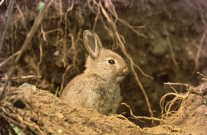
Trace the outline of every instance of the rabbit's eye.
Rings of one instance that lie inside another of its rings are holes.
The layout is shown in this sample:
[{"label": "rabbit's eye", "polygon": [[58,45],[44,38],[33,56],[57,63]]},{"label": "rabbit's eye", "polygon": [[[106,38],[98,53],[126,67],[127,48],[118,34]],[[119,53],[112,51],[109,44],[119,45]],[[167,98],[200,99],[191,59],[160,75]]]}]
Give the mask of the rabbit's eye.
[{"label": "rabbit's eye", "polygon": [[115,61],[111,59],[108,61],[108,63],[113,64],[115,64]]}]

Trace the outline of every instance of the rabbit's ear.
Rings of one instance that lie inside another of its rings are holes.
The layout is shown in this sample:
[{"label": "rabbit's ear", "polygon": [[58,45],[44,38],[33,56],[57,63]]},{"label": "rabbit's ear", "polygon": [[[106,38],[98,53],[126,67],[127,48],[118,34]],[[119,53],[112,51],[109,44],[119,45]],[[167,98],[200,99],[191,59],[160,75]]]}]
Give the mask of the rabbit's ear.
[{"label": "rabbit's ear", "polygon": [[94,58],[96,58],[98,55],[102,47],[102,45],[99,38],[96,34],[89,31],[90,30],[85,30],[83,34],[83,38],[85,46],[90,55]]}]

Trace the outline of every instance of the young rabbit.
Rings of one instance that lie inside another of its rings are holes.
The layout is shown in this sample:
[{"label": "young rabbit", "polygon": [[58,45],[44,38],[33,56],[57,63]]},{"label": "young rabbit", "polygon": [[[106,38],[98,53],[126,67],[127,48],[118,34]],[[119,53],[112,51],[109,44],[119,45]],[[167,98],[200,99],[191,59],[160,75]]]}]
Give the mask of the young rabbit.
[{"label": "young rabbit", "polygon": [[116,53],[108,49],[103,48],[101,42],[99,38],[96,34],[89,31],[90,30],[85,30],[83,34],[83,38],[85,46],[89,54],[85,64],[86,70],[81,74],[76,77],[66,85],[60,97],[63,100],[74,107],[95,108],[100,113],[104,114],[115,113],[117,109],[122,98],[120,95],[120,88],[118,82],[122,80],[128,73],[128,69],[127,65],[122,57]]}]

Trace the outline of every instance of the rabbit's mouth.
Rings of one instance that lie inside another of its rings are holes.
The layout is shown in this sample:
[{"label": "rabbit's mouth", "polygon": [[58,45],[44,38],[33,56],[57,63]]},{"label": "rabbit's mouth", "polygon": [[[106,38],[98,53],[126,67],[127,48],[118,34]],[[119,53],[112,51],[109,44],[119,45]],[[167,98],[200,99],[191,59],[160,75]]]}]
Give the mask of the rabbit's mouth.
[{"label": "rabbit's mouth", "polygon": [[118,76],[116,79],[117,82],[119,82],[124,79],[125,76]]},{"label": "rabbit's mouth", "polygon": [[116,81],[117,79],[118,83],[120,81],[124,79],[124,78],[128,73],[128,68],[127,67],[125,68],[118,73]]}]

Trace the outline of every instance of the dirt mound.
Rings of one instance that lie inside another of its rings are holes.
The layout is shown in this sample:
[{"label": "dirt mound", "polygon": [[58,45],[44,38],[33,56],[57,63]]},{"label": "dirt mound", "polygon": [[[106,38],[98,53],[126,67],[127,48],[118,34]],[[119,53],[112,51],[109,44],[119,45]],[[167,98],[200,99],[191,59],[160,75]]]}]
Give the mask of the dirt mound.
[{"label": "dirt mound", "polygon": [[[36,89],[36,87],[28,84],[23,84],[24,87],[20,86],[19,88],[6,88],[9,90],[6,96],[6,102],[1,103],[1,110],[4,112],[0,116],[12,122],[19,128],[22,133],[31,134],[35,134],[37,131],[41,134],[47,133],[50,134],[140,134],[144,135],[151,134],[205,134],[207,131],[206,127],[207,121],[207,107],[206,103],[207,95],[207,83],[204,83],[199,86],[195,88],[193,87],[189,87],[189,91],[200,93],[200,95],[196,94],[184,93],[188,95],[184,98],[178,111],[162,119],[164,123],[159,126],[151,128],[146,128],[142,129],[138,126],[128,120],[128,119],[121,115],[115,115],[107,116],[99,114],[95,109],[77,108],[72,108],[70,105],[66,104],[54,95],[47,91],[39,89]],[[4,128],[1,128],[1,133],[7,133]]]},{"label": "dirt mound", "polygon": [[[51,134],[139,134],[148,135],[140,127],[131,122],[126,119],[119,119],[117,115],[111,116],[107,116],[99,114],[95,109],[76,108],[72,108],[70,105],[66,104],[58,98],[55,100],[55,104],[53,104],[54,98],[56,96],[47,91],[35,88],[31,90],[29,84],[28,87],[19,87],[18,89],[14,88],[9,88],[11,93],[6,96],[10,97],[6,100],[12,102],[14,106],[3,103],[1,107],[5,115],[1,114],[1,118],[8,118],[12,122],[19,128],[22,133],[29,134],[35,134],[35,130],[41,134],[43,134],[46,128],[46,133]],[[7,130],[2,128],[1,127],[1,133],[6,133],[2,131],[3,130]]]},{"label": "dirt mound", "polygon": [[148,131],[159,134],[162,133],[167,133],[172,134],[173,132],[176,133],[182,133],[189,134],[202,135],[206,134],[207,130],[206,128],[207,120],[207,83],[205,83],[207,82],[203,83],[197,87],[190,86],[187,93],[179,94],[176,96],[182,96],[182,101],[178,111],[175,111],[169,112],[165,115],[163,123],[159,126],[148,129]]}]

